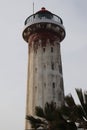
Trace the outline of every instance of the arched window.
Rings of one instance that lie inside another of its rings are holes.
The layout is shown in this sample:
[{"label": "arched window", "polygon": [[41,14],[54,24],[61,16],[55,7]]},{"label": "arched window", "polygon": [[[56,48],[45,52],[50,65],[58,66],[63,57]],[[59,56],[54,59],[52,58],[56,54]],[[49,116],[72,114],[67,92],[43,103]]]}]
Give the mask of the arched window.
[{"label": "arched window", "polygon": [[55,88],[55,83],[53,81],[52,87]]},{"label": "arched window", "polygon": [[35,91],[37,91],[37,86],[35,86]]},{"label": "arched window", "polygon": [[51,47],[51,52],[53,52],[53,47]]},{"label": "arched window", "polygon": [[44,88],[46,88],[46,83],[44,83]]},{"label": "arched window", "polygon": [[63,78],[61,78],[60,83],[60,87],[62,91],[63,89]]},{"label": "arched window", "polygon": [[61,101],[62,97],[62,93],[60,92],[59,91],[58,96],[59,101]]},{"label": "arched window", "polygon": [[53,81],[52,86],[53,97],[53,101],[55,98],[55,83]]},{"label": "arched window", "polygon": [[54,63],[51,63],[51,67],[53,71],[54,69]]},{"label": "arched window", "polygon": [[43,52],[45,52],[45,48],[43,48]]},{"label": "arched window", "polygon": [[35,72],[37,72],[37,68],[35,68]]},{"label": "arched window", "polygon": [[62,67],[63,66],[59,65],[59,71],[62,75]]},{"label": "arched window", "polygon": [[46,65],[44,63],[44,69],[46,69]]}]

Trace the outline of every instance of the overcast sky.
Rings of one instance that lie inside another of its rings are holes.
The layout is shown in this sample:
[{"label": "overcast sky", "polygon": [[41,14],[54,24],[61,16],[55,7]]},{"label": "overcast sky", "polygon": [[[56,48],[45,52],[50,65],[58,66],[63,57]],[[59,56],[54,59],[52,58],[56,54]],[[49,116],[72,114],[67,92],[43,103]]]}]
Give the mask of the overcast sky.
[{"label": "overcast sky", "polygon": [[64,84],[65,94],[72,93],[73,96],[76,97],[75,90],[75,88],[82,88],[83,90],[87,89],[87,35],[87,0],[34,0],[0,0],[0,130],[24,130],[25,120],[25,111],[26,97],[27,75],[27,53],[28,51],[27,44],[22,38],[22,33],[25,19],[30,15],[31,15],[33,11],[32,6],[34,1],[35,5],[35,12],[39,10],[42,7],[44,7],[55,14],[60,16],[63,20],[66,31],[66,37],[62,43],[61,42],[61,46],[62,64],[63,68]]}]

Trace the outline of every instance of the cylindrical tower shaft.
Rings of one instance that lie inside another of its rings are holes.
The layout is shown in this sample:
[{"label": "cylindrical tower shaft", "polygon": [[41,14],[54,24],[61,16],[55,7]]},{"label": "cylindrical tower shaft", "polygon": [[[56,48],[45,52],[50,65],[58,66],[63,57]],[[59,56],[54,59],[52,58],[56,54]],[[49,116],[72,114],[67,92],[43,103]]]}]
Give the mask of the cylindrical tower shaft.
[{"label": "cylindrical tower shaft", "polygon": [[[64,39],[65,35],[65,32],[61,18],[44,9],[44,11],[42,8],[42,10],[33,15],[33,19],[32,18],[32,16],[28,17],[26,21],[25,22],[25,28],[23,32],[23,37],[28,43],[28,72],[27,91],[26,115],[34,115],[35,107],[35,106],[39,106],[44,107],[45,103],[48,102],[52,102],[50,101],[56,102],[57,106],[59,106],[59,107],[63,104],[64,100],[64,94],[63,81],[62,66],[61,59],[60,46],[60,42]],[[30,128],[29,124],[26,120],[26,129]],[[56,22],[55,18],[58,18]],[[32,19],[32,23],[31,20],[31,18]]]}]

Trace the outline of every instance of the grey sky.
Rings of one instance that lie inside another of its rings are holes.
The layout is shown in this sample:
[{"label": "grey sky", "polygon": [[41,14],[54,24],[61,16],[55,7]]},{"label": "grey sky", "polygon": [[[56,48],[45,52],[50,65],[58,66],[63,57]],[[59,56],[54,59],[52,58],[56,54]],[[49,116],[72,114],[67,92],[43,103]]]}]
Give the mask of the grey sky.
[{"label": "grey sky", "polygon": [[[5,130],[23,130],[25,121],[24,122],[25,114],[26,95],[27,73],[27,43],[24,42],[22,38],[22,33],[24,22],[24,21],[28,16],[32,14],[33,11],[32,6],[33,0],[13,0],[15,1],[9,0],[0,0],[0,129]],[[87,51],[87,0],[52,0],[34,0],[35,6],[35,12],[39,10],[40,8],[44,6],[45,7],[50,11],[58,15],[63,19],[64,25],[66,29],[66,36],[65,40],[61,43],[62,63],[63,67],[64,81],[65,94],[71,93],[76,97],[75,91],[74,89],[78,87],[78,88],[82,88],[87,90],[86,88],[87,84]]]}]

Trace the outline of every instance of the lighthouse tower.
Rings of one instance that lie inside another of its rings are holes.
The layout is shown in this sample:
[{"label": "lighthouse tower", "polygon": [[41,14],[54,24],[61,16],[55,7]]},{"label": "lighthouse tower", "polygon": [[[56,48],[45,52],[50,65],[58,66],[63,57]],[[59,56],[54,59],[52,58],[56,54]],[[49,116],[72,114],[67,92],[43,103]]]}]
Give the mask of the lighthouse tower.
[{"label": "lighthouse tower", "polygon": [[[25,20],[25,24],[23,32],[23,38],[28,44],[28,70],[27,89],[27,93],[26,110],[26,114],[29,115],[29,114],[32,115],[34,114],[35,106],[39,106],[44,107],[45,103],[48,102],[54,101],[59,107],[63,104],[64,100],[64,93],[63,82],[62,65],[61,61],[60,42],[64,39],[65,35],[65,30],[64,28],[62,19],[58,16],[52,13],[44,8],[41,9],[41,10],[30,16]],[[26,120],[26,129],[30,128],[29,127],[29,126]]]}]

